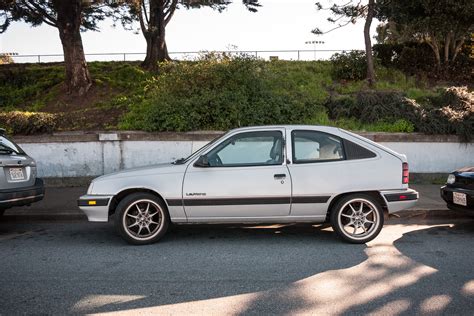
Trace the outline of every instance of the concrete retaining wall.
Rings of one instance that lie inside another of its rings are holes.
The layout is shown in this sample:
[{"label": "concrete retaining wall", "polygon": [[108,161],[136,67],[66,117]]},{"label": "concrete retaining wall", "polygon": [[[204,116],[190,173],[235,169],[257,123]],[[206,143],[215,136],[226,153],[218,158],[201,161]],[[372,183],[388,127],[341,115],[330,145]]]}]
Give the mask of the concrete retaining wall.
[{"label": "concrete retaining wall", "polygon": [[[117,133],[64,133],[41,136],[15,137],[15,139],[27,153],[37,160],[39,177],[85,177],[101,175],[119,170],[158,163],[171,161],[178,158],[187,156],[214,138],[219,136],[222,132],[161,133],[121,132]],[[462,166],[474,165],[474,143],[460,143],[457,137],[442,135],[369,133],[361,133],[362,136],[369,138],[396,151],[407,155],[411,172],[418,173],[447,173]]]}]

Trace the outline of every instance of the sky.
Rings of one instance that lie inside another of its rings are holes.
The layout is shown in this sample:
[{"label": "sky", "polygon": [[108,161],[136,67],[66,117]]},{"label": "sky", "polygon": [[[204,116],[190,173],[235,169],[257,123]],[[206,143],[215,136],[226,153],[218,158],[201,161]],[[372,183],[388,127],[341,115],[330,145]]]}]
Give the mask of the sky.
[{"label": "sky", "polygon": [[[318,27],[324,31],[334,26],[325,20],[329,14],[325,11],[316,11],[315,0],[261,0],[262,7],[255,13],[247,11],[239,0],[237,0],[221,13],[207,8],[186,10],[178,9],[167,28],[167,43],[169,52],[225,50],[237,47],[238,50],[295,50],[314,49],[314,45],[304,43],[313,40],[324,41],[324,44],[317,44],[316,49],[341,50],[364,49],[363,32],[363,20],[332,32],[321,36],[312,35],[311,30]],[[22,55],[35,54],[62,54],[62,49],[57,29],[46,25],[33,28],[26,23],[14,22],[5,33],[0,35],[0,52],[14,52]],[[145,52],[146,44],[142,34],[125,30],[120,26],[113,27],[110,19],[100,23],[100,32],[86,32],[82,34],[85,53],[106,53]],[[280,58],[297,59],[297,53],[265,53],[261,57],[280,54]],[[312,59],[315,53],[301,53],[301,59]],[[327,58],[332,53],[318,53],[316,58]],[[374,34],[377,21],[373,21],[371,33]],[[90,56],[87,59],[99,59],[102,57]],[[130,59],[142,59],[141,55]],[[46,61],[48,57],[42,57]]]}]

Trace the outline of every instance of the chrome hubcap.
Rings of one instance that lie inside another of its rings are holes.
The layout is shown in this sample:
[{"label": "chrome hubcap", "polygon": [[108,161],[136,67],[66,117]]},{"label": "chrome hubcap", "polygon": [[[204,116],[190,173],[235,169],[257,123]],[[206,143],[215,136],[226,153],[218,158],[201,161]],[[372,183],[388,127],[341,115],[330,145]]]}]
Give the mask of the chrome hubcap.
[{"label": "chrome hubcap", "polygon": [[140,200],[132,203],[127,209],[124,214],[123,220],[123,224],[126,231],[130,236],[136,239],[149,239],[156,235],[159,231],[162,225],[163,217],[161,207],[153,201],[149,200]]},{"label": "chrome hubcap", "polygon": [[377,228],[379,220],[378,212],[376,211],[376,207],[370,201],[363,199],[355,199],[344,204],[340,211],[339,222],[340,226],[345,234],[354,239],[362,239],[372,234]]}]

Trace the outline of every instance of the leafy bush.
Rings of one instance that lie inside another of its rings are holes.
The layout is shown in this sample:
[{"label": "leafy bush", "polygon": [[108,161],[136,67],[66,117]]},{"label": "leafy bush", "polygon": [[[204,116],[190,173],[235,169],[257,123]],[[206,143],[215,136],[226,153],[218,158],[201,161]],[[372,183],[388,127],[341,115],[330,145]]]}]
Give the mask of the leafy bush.
[{"label": "leafy bush", "polygon": [[428,43],[410,42],[399,44],[375,44],[373,47],[374,56],[379,60],[382,66],[390,68],[395,68],[401,70],[407,75],[427,75],[433,78],[437,78],[441,75],[444,79],[448,79],[458,81],[468,81],[472,80],[472,75],[471,71],[474,65],[474,59],[470,57],[471,53],[470,45],[465,45],[458,54],[456,60],[448,65],[442,65],[444,71],[440,72],[437,68],[433,52]]},{"label": "leafy bush", "polygon": [[384,121],[392,121],[400,119],[405,119],[413,123],[417,122],[419,115],[419,105],[415,102],[405,97],[401,92],[385,91],[362,91],[353,96],[343,96],[329,100],[326,104],[331,118],[338,119],[343,117],[348,118],[360,118],[361,122],[370,123]]},{"label": "leafy bush", "polygon": [[465,87],[452,87],[442,90],[439,95],[424,96],[423,101],[428,103],[419,104],[414,100],[406,97],[404,93],[385,91],[362,91],[353,95],[340,96],[331,98],[325,105],[328,109],[330,117],[341,127],[349,125],[349,129],[361,129],[363,124],[370,124],[365,130],[373,129],[387,131],[414,131],[432,134],[454,134],[460,136],[463,141],[470,141],[474,135],[474,94]]},{"label": "leafy bush", "polygon": [[54,114],[37,112],[29,112],[14,111],[10,112],[0,112],[0,127],[5,128],[9,133],[14,134],[22,134],[26,135],[31,134],[50,133],[54,131],[58,122],[59,116]]},{"label": "leafy bush", "polygon": [[228,56],[216,54],[204,55],[198,62],[165,63],[161,65],[161,75],[148,81],[143,97],[135,99],[135,104],[130,106],[130,112],[124,116],[120,127],[124,129],[141,129],[149,131],[181,131],[214,129],[223,130],[240,126],[271,124],[303,123],[315,117],[318,112],[326,112],[322,104],[327,96],[326,92],[317,86],[310,86],[303,80],[286,80],[287,73],[270,71],[273,64],[245,56]]},{"label": "leafy bush", "polygon": [[460,136],[462,140],[467,141],[473,140],[474,132],[474,93],[469,91],[466,87],[451,87],[444,90],[440,96],[432,98],[432,107],[427,109],[423,114],[423,119],[421,124],[419,124],[419,131],[430,134],[455,134]]},{"label": "leafy bush", "polygon": [[333,78],[337,79],[348,80],[362,80],[366,77],[367,71],[366,57],[365,52],[361,51],[351,51],[347,52],[337,53],[330,58],[333,67],[332,72]]}]

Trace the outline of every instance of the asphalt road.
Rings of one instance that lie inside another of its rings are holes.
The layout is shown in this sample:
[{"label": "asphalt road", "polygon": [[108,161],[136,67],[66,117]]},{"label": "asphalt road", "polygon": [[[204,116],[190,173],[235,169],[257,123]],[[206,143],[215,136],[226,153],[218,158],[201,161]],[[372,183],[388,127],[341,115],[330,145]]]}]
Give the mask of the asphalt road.
[{"label": "asphalt road", "polygon": [[390,219],[378,238],[365,245],[350,245],[339,241],[328,226],[295,225],[251,226],[184,226],[173,229],[160,243],[147,246],[128,246],[117,236],[111,224],[96,224],[79,221],[63,222],[39,222],[29,223],[17,220],[0,222],[0,315],[22,314],[107,313],[114,312],[152,314],[230,314],[234,315],[255,314],[426,314],[471,315],[474,308],[474,220],[466,218],[425,220],[421,218]]}]

